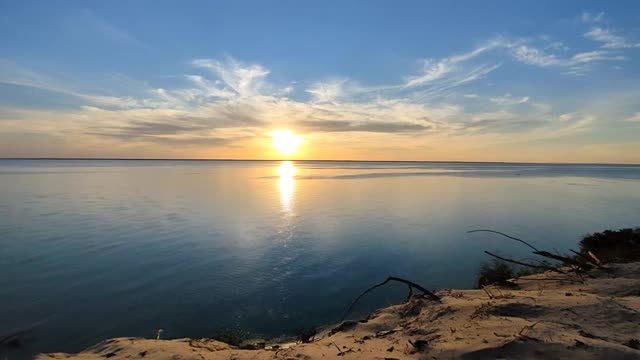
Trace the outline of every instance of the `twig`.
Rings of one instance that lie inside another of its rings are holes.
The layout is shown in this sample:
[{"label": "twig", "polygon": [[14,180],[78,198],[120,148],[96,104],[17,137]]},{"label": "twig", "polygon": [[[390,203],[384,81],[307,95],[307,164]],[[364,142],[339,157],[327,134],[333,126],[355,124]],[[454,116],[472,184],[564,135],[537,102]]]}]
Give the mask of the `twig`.
[{"label": "twig", "polygon": [[523,260],[532,261],[538,264],[538,265],[545,266],[549,266],[549,263],[544,260],[541,260],[533,258],[521,258],[517,260],[520,261],[525,261]]},{"label": "twig", "polygon": [[582,253],[576,251],[572,249],[568,249],[572,252],[578,256],[584,259],[588,262],[594,265],[600,269],[603,270],[607,270],[607,268],[606,268],[592,258]]},{"label": "twig", "polygon": [[367,289],[358,296],[351,304],[343,316],[340,321],[342,321],[348,316],[352,309],[359,300],[365,295],[371,291],[375,289],[384,285],[390,281],[395,281],[403,283],[407,285],[411,288],[415,288],[433,300],[439,302],[441,301],[440,297],[420,285],[405,279],[390,276],[382,282]]},{"label": "twig", "polygon": [[593,268],[593,266],[587,263],[578,261],[574,259],[568,257],[556,255],[545,251],[535,251],[534,254],[551,259],[562,262],[566,265],[573,266],[577,267],[583,270],[589,270]]},{"label": "twig", "polygon": [[491,292],[486,286],[482,286],[482,288],[485,292],[488,295],[489,299],[493,299],[494,297],[494,296]]},{"label": "twig", "polygon": [[579,283],[581,284],[585,282],[581,280],[575,280],[571,278],[567,277],[565,278],[561,278],[547,277],[539,279],[538,278],[528,279],[525,277],[522,277],[518,278],[518,281],[564,281],[572,283]]},{"label": "twig", "polygon": [[539,323],[537,322],[531,325],[526,325],[519,331],[517,335],[522,335],[525,330],[528,329],[532,329],[534,327]]},{"label": "twig", "polygon": [[558,281],[565,282],[563,281],[572,282],[583,283],[583,281],[577,281],[573,279],[569,278],[555,278],[551,277],[539,278],[531,278],[521,277],[517,280],[522,281]]},{"label": "twig", "polygon": [[502,257],[485,250],[484,252],[489,255],[504,261],[514,263],[519,265],[538,269],[542,269],[557,272],[562,274],[566,273],[558,269],[552,267],[541,265],[537,265],[521,262],[514,260]]},{"label": "twig", "polygon": [[408,302],[411,299],[413,295],[413,286],[412,288],[409,284],[408,287],[408,293],[406,301]]},{"label": "twig", "polygon": [[581,262],[564,256],[554,254],[544,251],[538,249],[524,240],[511,236],[504,233],[492,230],[473,230],[466,233],[483,232],[489,232],[498,234],[508,238],[519,242],[525,245],[534,250],[534,254],[552,259],[563,263],[566,265],[571,265],[576,266],[584,270],[589,270],[593,267],[590,264]]},{"label": "twig", "polygon": [[492,230],[481,229],[479,230],[475,230],[467,231],[467,233],[484,232],[489,232],[498,234],[508,238],[519,242],[527,246],[535,251],[540,251],[540,250],[534,247],[534,246],[523,240],[506,234],[504,233]]},{"label": "twig", "polygon": [[597,257],[596,256],[593,252],[589,251],[586,252],[589,254],[589,255],[596,263],[601,265],[602,264],[601,260]]}]

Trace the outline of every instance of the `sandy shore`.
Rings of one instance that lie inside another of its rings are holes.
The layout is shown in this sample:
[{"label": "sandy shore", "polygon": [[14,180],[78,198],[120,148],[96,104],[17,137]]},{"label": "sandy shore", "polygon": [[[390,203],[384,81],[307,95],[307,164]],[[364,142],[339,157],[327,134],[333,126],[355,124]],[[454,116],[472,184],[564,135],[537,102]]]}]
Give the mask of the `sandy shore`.
[{"label": "sandy shore", "polygon": [[439,303],[420,297],[414,297],[407,303],[378,310],[361,322],[348,321],[323,334],[312,343],[302,344],[281,344],[258,350],[242,350],[214,340],[199,339],[156,340],[136,338],[117,338],[100,343],[77,354],[56,353],[39,355],[37,359],[151,359],[357,359],[630,359],[640,359],[640,263],[610,264],[611,272],[596,271],[582,283],[559,280],[559,274],[547,273],[523,277],[516,280],[518,289],[500,289],[493,287],[483,290],[442,290],[437,293],[443,298]]}]

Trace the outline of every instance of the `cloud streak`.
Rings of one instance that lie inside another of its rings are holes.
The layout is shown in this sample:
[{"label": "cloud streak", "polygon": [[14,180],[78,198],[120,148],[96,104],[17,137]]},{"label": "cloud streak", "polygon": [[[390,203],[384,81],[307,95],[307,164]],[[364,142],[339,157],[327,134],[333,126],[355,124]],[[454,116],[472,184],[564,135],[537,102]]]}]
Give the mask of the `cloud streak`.
[{"label": "cloud streak", "polygon": [[605,19],[605,13],[603,12],[599,12],[595,14],[587,12],[588,11],[583,11],[580,16],[580,18],[583,22],[588,23],[599,23],[604,21]]},{"label": "cloud streak", "polygon": [[[192,61],[193,68],[206,69],[211,75],[184,75],[190,87],[172,89],[156,88],[147,89],[147,98],[114,97],[86,94],[57,85],[55,81],[34,73],[25,72],[28,76],[12,80],[5,78],[0,81],[45,89],[78,97],[90,104],[64,113],[46,113],[50,122],[56,121],[59,132],[72,132],[124,141],[208,144],[214,146],[228,145],[238,140],[264,136],[265,129],[284,126],[306,133],[372,133],[406,135],[429,135],[446,136],[469,132],[499,133],[530,129],[547,125],[546,121],[531,121],[532,115],[541,118],[548,117],[548,107],[531,102],[529,96],[494,96],[484,100],[481,96],[473,95],[474,101],[485,101],[485,106],[494,106],[490,112],[468,112],[462,107],[440,102],[430,102],[457,88],[482,79],[499,68],[500,64],[487,64],[473,65],[468,62],[488,52],[502,47],[511,50],[515,48],[504,41],[492,41],[470,52],[431,62],[420,76],[407,77],[402,84],[371,87],[360,86],[346,79],[316,83],[304,90],[311,97],[310,101],[289,97],[291,91],[285,87],[275,85],[268,80],[269,70],[259,64],[246,64],[229,57],[222,60],[200,59]],[[576,54],[571,62],[580,63],[603,59],[604,53]],[[26,118],[42,117],[45,113],[24,112],[13,116],[23,122]],[[527,115],[505,109],[528,104]],[[33,127],[37,128],[46,122],[34,121]],[[45,126],[47,132],[55,129]]]},{"label": "cloud streak", "polygon": [[640,42],[636,42],[629,40],[622,36],[615,34],[609,30],[599,27],[594,27],[589,31],[584,34],[584,38],[585,37],[594,41],[602,43],[602,48],[611,49],[616,49],[635,48],[640,47]]}]

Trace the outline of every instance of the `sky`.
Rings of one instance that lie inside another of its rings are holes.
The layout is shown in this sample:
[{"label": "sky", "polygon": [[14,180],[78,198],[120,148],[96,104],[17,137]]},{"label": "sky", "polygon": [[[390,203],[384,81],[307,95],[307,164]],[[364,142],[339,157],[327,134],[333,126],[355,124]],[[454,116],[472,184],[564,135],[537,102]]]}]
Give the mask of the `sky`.
[{"label": "sky", "polygon": [[156,1],[0,1],[0,157],[181,158],[281,159],[285,156],[272,147],[274,131],[290,130],[301,138],[298,150],[286,158],[305,159],[561,162],[640,163],[640,1]]}]

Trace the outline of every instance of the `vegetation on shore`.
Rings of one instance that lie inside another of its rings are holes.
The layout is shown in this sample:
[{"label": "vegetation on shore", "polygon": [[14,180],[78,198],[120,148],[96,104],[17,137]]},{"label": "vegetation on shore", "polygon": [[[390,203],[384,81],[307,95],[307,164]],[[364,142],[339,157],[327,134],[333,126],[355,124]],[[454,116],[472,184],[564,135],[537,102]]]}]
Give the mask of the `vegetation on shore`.
[{"label": "vegetation on shore", "polygon": [[[640,228],[627,228],[616,230],[607,230],[585,235],[579,243],[579,251],[572,256],[565,255],[561,257],[578,261],[587,260],[595,265],[600,265],[610,263],[624,263],[640,261]],[[493,284],[505,286],[509,286],[509,280],[514,278],[547,271],[553,265],[546,261],[541,261],[534,268],[495,258],[491,262],[482,264],[477,277],[475,287],[480,288]]]},{"label": "vegetation on shore", "polygon": [[591,234],[584,236],[580,243],[580,250],[582,254],[594,253],[604,263],[624,263],[638,261],[640,260],[640,228],[626,228],[618,230],[608,230]]}]

